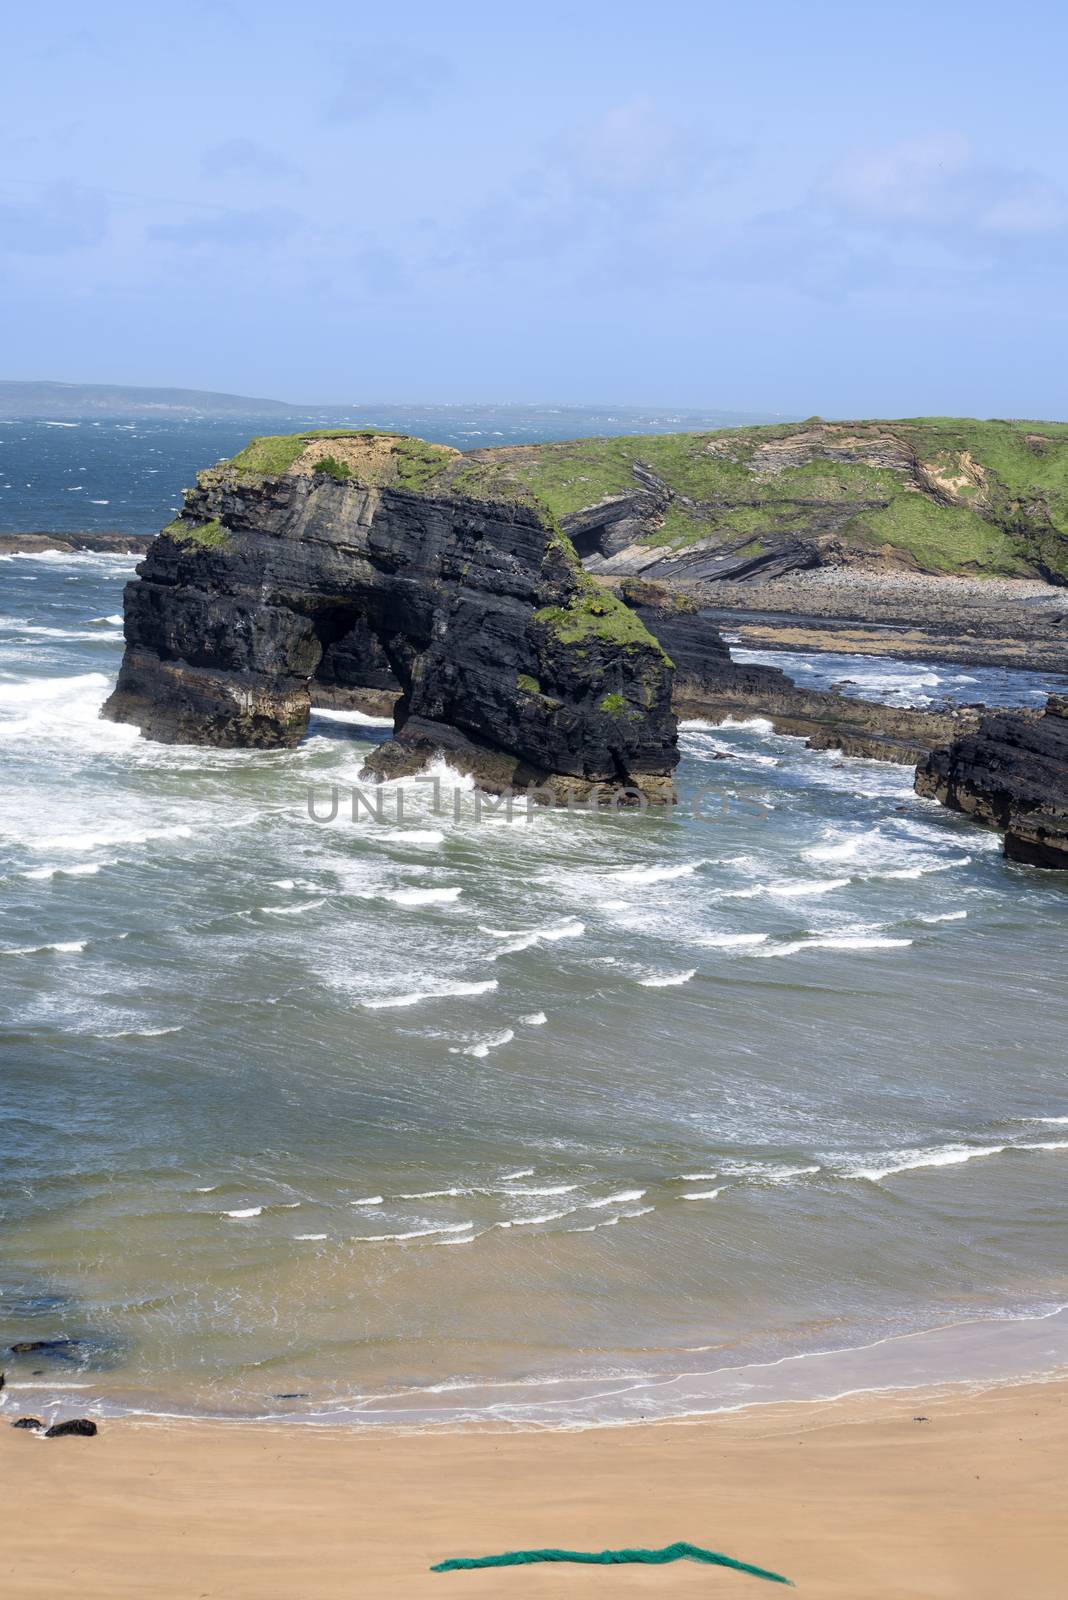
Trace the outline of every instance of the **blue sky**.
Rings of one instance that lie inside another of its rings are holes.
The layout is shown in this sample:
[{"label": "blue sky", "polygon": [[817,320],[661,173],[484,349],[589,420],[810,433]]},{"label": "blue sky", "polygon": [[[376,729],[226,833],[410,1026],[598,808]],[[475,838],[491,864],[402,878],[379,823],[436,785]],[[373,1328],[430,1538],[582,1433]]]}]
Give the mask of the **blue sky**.
[{"label": "blue sky", "polygon": [[0,377],[191,385],[311,402],[514,400],[688,405],[834,416],[933,413],[1065,417],[1068,140],[1064,85],[1068,12],[1050,4],[857,4],[586,3],[365,5],[322,0],[306,8],[214,0],[169,6],[60,3],[9,14],[0,62]]}]

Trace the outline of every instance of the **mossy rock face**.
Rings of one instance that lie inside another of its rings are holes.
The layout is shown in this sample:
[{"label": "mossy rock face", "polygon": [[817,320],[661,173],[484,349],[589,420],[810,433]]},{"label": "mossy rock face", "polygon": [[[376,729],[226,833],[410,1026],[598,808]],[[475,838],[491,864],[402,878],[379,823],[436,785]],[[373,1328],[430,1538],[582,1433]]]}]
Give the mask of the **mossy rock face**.
[{"label": "mossy rock face", "polygon": [[602,644],[645,650],[651,647],[662,655],[660,647],[632,610],[607,591],[595,587],[579,591],[571,605],[546,607],[535,612],[534,621],[552,633],[562,645],[583,645],[595,641]]},{"label": "mossy rock face", "polygon": [[217,518],[197,524],[179,517],[166,526],[162,531],[175,542],[184,546],[193,546],[204,549],[228,550],[230,546],[230,535]]}]

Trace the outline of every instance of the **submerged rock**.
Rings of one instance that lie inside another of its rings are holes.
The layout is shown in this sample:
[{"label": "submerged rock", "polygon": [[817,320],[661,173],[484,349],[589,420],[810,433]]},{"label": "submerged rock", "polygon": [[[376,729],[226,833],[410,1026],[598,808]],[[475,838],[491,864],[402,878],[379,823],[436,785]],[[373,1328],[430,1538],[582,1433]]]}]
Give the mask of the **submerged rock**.
[{"label": "submerged rock", "polygon": [[36,1417],[26,1416],[15,1419],[11,1424],[12,1428],[23,1430],[40,1430],[43,1426],[42,1422]]},{"label": "submerged rock", "polygon": [[1006,857],[1021,863],[1068,870],[1068,697],[1050,696],[1043,714],[999,712],[983,717],[976,731],[932,752],[917,768],[916,791],[1003,832]]},{"label": "submerged rock", "polygon": [[671,703],[672,663],[634,613],[586,574],[550,510],[522,482],[484,473],[469,457],[422,441],[365,430],[257,440],[231,462],[200,474],[179,517],[157,538],[125,594],[126,649],[118,683],[104,713],[162,741],[267,748],[295,745],[305,730],[312,701],[356,688],[402,693],[395,710],[397,743],[377,753],[371,771],[394,773],[438,750],[460,753],[487,782],[572,781],[580,787],[633,788],[650,799],[669,799],[678,755]]},{"label": "submerged rock", "polygon": [[15,1356],[37,1355],[50,1357],[61,1360],[81,1360],[87,1352],[88,1347],[85,1341],[67,1338],[20,1341],[12,1344],[9,1348],[11,1354]]}]

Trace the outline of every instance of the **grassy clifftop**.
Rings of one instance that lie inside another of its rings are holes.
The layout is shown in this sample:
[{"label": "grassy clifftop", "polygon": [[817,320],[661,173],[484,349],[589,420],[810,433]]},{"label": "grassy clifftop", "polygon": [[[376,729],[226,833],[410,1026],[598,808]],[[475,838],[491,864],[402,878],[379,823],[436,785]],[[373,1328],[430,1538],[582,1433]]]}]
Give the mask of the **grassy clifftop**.
[{"label": "grassy clifftop", "polygon": [[632,501],[624,544],[663,557],[719,548],[758,555],[797,540],[820,546],[826,559],[857,560],[934,572],[1045,576],[1068,583],[1068,424],[944,418],[914,418],[901,421],[781,424],[700,433],[599,438],[460,453],[400,435],[335,431],[257,439],[231,463],[242,475],[318,471],[368,484],[390,484],[416,491],[500,499],[535,498],[562,523],[611,521],[619,502]]},{"label": "grassy clifftop", "polygon": [[804,423],[744,428],[711,433],[589,440],[479,453],[489,471],[493,455],[565,520],[611,499],[644,492],[658,503],[644,513],[636,542],[667,555],[710,544],[745,548],[755,555],[790,539],[813,540],[843,556],[935,572],[1044,575],[1068,582],[1068,424],[918,417],[899,422]]}]

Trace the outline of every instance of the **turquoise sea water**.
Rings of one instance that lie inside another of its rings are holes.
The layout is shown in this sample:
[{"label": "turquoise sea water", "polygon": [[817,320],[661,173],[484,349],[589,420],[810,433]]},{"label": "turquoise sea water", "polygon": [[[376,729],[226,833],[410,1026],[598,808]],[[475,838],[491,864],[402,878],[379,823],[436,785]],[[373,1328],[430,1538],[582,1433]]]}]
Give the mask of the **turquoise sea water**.
[{"label": "turquoise sea water", "polygon": [[[512,1416],[563,1423],[661,1414],[888,1381],[1043,1370],[1064,1358],[1068,1293],[1068,1006],[1064,962],[1068,882],[1002,861],[997,839],[913,795],[908,770],[808,751],[762,724],[683,727],[682,804],[670,815],[475,815],[475,796],[443,769],[437,810],[432,785],[409,785],[382,822],[311,819],[307,786],[349,792],[381,723],[319,713],[297,751],[260,754],[157,746],[97,717],[119,663],[121,591],[133,558],[56,555],[0,560],[0,1341],[71,1338],[69,1350],[9,1360],[5,1403],[395,1421]],[[97,499],[133,498],[159,521],[179,490],[185,434],[98,462]],[[858,691],[898,698],[983,698],[984,671],[852,659]],[[25,448],[20,481],[58,483],[62,468],[96,463],[72,430],[53,429],[47,469]],[[1047,680],[1000,673],[997,698],[1033,704]],[[790,671],[827,671],[820,659],[796,657]]]}]

